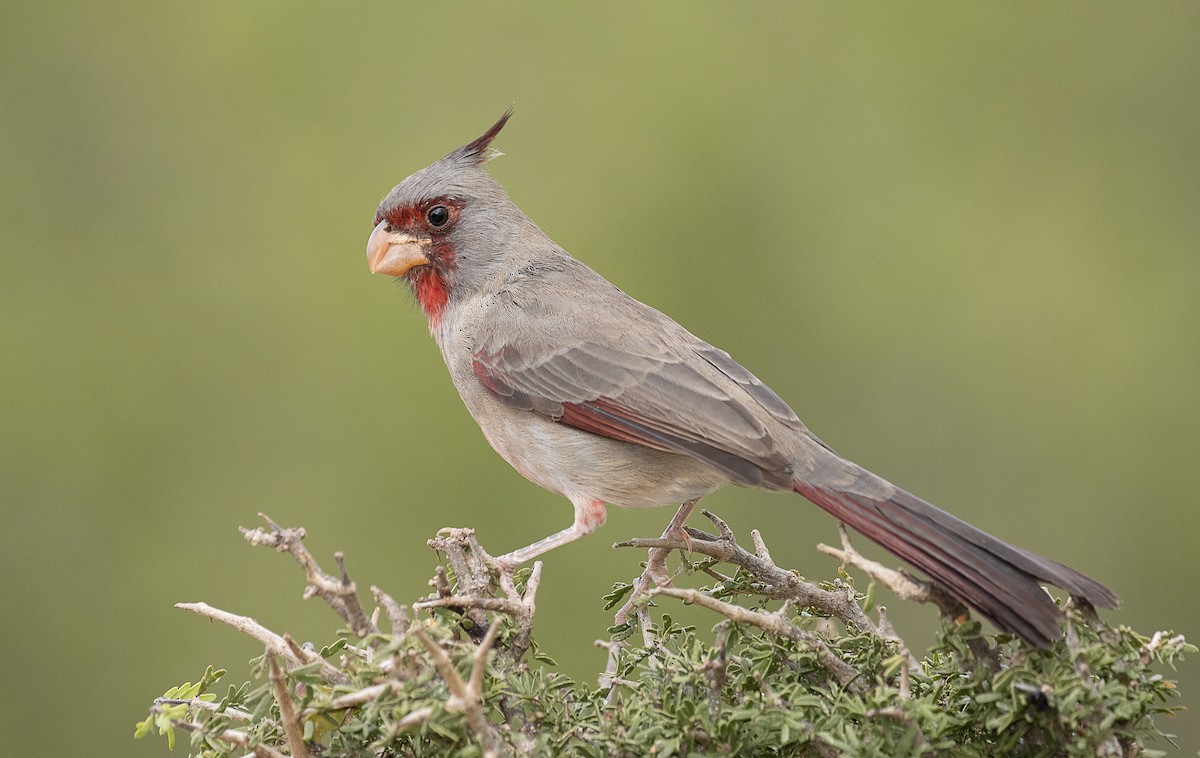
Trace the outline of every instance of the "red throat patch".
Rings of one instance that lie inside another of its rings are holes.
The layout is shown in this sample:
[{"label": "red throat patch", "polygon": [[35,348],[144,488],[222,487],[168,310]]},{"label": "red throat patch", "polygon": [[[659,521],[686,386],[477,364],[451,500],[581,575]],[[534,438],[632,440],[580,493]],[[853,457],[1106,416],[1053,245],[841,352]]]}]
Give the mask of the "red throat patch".
[{"label": "red throat patch", "polygon": [[[425,251],[429,263],[412,267],[405,276],[417,301],[427,316],[431,328],[437,328],[448,303],[449,289],[445,275],[454,270],[456,256],[450,236],[458,221],[464,205],[461,199],[445,195],[424,198],[414,203],[382,209],[376,214],[375,225],[385,220],[394,229],[403,231],[415,237],[429,239],[429,244]],[[435,227],[428,217],[430,210],[438,207],[448,212]]]},{"label": "red throat patch", "polygon": [[406,277],[417,301],[427,316],[431,328],[436,328],[439,324],[446,307],[449,293],[444,278],[433,266],[425,265],[413,269]]}]

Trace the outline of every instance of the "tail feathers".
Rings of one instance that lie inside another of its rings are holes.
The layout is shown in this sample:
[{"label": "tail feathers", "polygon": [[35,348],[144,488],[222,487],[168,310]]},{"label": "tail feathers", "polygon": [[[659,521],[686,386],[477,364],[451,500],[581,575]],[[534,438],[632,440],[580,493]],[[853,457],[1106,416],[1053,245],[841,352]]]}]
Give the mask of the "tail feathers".
[{"label": "tail feathers", "polygon": [[[1012,632],[1034,646],[1044,647],[1061,636],[1059,609],[1037,582],[1045,581],[1101,607],[1116,608],[1119,599],[1109,589],[1067,566],[1008,544],[847,462],[843,465],[852,467],[854,476],[830,478],[837,484],[795,480],[793,489],[858,532],[920,569],[958,600],[971,607],[1004,631]],[[860,482],[871,480],[881,486],[855,486],[849,481]]]}]

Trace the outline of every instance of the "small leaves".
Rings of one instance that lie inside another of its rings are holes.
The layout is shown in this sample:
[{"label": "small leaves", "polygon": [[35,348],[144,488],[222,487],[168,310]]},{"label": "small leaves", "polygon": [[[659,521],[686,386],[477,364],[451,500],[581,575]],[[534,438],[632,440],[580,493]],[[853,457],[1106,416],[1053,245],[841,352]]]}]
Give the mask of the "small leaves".
[{"label": "small leaves", "polygon": [[[324,659],[329,659],[346,647],[347,639],[342,637],[330,645],[320,648],[319,655]],[[372,637],[383,637],[380,635],[372,635]]]},{"label": "small leaves", "polygon": [[624,582],[613,583],[613,590],[602,598],[604,602],[603,607],[604,610],[610,610],[620,604],[623,600],[633,588],[633,584]]},{"label": "small leaves", "polygon": [[[914,658],[901,643],[878,632],[831,620],[826,612],[804,605],[780,605],[763,582],[742,569],[714,573],[707,596],[784,619],[808,635],[782,635],[714,614],[712,631],[679,622],[669,597],[640,598],[629,620],[609,627],[612,688],[579,684],[556,670],[554,661],[527,638],[513,655],[512,617],[494,611],[472,618],[458,606],[420,608],[397,634],[372,631],[363,639],[331,629],[329,645],[280,673],[305,741],[314,755],[479,756],[486,752],[484,733],[500,754],[614,756],[763,755],[1157,755],[1143,746],[1163,736],[1156,717],[1177,711],[1175,684],[1160,672],[1198,649],[1170,631],[1143,637],[1127,627],[1090,629],[1081,613],[1067,604],[1069,634],[1047,650],[1031,650],[1008,636],[986,637],[978,621],[948,624],[925,656]],[[209,667],[199,679],[170,688],[135,727],[135,738],[158,732],[172,748],[181,731],[193,755],[214,758],[245,755],[261,745],[278,755],[288,750],[276,695],[269,685],[265,657],[254,660],[251,681],[214,693],[226,671]],[[845,572],[820,586],[867,605],[876,589],[872,581],[865,596],[856,592],[852,577]],[[439,593],[466,593],[467,581],[451,566],[441,573]],[[634,586],[621,582],[602,598],[608,610],[627,600]],[[829,656],[856,675],[854,688],[830,676]],[[534,571],[523,569],[510,579],[519,592],[539,581]],[[329,682],[321,670],[333,664],[347,681]],[[495,650],[490,653],[473,634],[486,628]],[[714,567],[707,561],[690,567],[699,574]]]}]

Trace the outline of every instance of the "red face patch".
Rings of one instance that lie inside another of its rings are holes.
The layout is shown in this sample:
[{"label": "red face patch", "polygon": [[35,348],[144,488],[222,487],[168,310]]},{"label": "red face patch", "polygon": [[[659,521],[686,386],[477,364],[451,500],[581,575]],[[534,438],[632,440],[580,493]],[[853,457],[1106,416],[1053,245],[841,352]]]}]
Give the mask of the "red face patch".
[{"label": "red face patch", "polygon": [[[394,229],[405,231],[416,236],[434,238],[444,236],[453,229],[462,211],[463,203],[457,198],[446,196],[438,196],[421,200],[416,203],[382,209],[376,214],[374,225],[385,219]],[[430,220],[430,212],[439,207],[445,208],[447,214],[445,222],[440,222],[436,225]]]},{"label": "red face patch", "polygon": [[406,205],[383,209],[376,216],[375,225],[386,220],[389,226],[418,238],[430,239],[432,243],[428,248],[429,264],[414,267],[405,276],[419,305],[426,314],[432,328],[436,328],[447,305],[450,293],[447,277],[456,267],[455,253],[450,235],[462,213],[463,204],[460,199],[447,196],[437,196]]}]

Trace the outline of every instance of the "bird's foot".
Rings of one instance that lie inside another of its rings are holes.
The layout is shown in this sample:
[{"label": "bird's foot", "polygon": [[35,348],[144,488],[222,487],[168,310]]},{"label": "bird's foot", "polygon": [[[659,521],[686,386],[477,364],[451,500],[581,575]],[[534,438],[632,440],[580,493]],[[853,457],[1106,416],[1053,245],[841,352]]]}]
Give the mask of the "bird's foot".
[{"label": "bird's foot", "polygon": [[[666,564],[666,560],[671,551],[667,548],[651,548],[648,552],[648,558],[644,572],[638,581],[648,589],[653,586],[662,587],[672,586],[673,577]],[[667,528],[662,535],[661,539],[670,539],[682,541],[686,544],[686,553],[690,556],[692,541],[691,536],[680,526]]]}]

